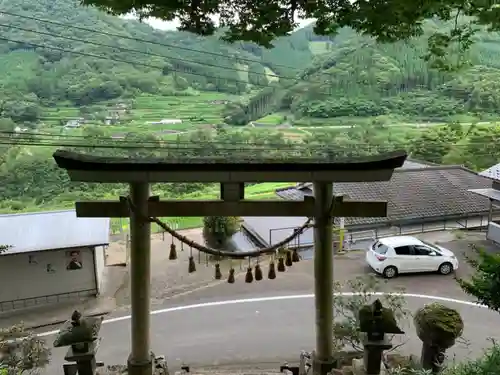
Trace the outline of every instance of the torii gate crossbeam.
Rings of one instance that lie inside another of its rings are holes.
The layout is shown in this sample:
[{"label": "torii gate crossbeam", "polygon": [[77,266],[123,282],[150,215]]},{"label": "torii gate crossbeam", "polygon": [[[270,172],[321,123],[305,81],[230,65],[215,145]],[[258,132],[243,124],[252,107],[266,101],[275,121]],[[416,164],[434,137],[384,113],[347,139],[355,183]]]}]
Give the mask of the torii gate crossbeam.
[{"label": "torii gate crossbeam", "polygon": [[[333,266],[332,217],[385,217],[387,213],[387,202],[367,202],[347,201],[333,197],[332,182],[345,182],[389,181],[395,168],[401,167],[406,158],[406,153],[398,152],[356,161],[335,163],[302,158],[288,161],[263,160],[258,162],[222,159],[138,160],[98,157],[65,151],[56,151],[54,158],[59,167],[66,169],[71,180],[85,182],[130,183],[130,198],[135,210],[130,211],[126,203],[118,200],[110,202],[76,202],[76,209],[78,217],[130,217],[131,241],[130,260],[132,317],[131,322],[132,346],[128,364],[130,375],[153,375],[150,345],[150,224],[144,217],[195,216],[298,216],[314,217],[314,231],[315,249],[314,260],[316,323],[316,348],[313,366],[314,375],[324,375],[332,369],[333,361],[332,313]],[[245,201],[244,196],[244,182],[312,182],[314,187],[314,197],[308,197],[302,201]],[[203,201],[162,201],[157,197],[150,197],[150,184],[159,182],[209,182],[221,184],[221,196],[219,200]]]}]

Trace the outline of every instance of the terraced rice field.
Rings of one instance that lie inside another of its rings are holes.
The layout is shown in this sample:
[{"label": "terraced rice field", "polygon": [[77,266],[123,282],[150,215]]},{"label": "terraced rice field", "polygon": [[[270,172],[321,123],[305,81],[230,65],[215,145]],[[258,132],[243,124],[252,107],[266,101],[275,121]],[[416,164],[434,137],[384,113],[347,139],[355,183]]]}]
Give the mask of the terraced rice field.
[{"label": "terraced rice field", "polygon": [[[185,96],[169,96],[143,95],[135,98],[129,113],[122,116],[119,123],[112,125],[105,125],[99,120],[88,120],[86,124],[102,125],[108,135],[119,136],[131,131],[153,133],[163,138],[172,138],[181,133],[202,128],[209,128],[213,125],[223,123],[222,112],[225,103],[237,99],[229,95],[217,93],[200,93],[199,95]],[[50,130],[59,131],[68,121],[82,117],[79,109],[73,106],[68,105],[52,108],[45,108],[42,115],[43,127]],[[181,120],[181,123],[160,123],[161,120]],[[64,131],[73,134],[78,133],[78,129],[68,129]],[[101,106],[107,110],[104,102]]]}]

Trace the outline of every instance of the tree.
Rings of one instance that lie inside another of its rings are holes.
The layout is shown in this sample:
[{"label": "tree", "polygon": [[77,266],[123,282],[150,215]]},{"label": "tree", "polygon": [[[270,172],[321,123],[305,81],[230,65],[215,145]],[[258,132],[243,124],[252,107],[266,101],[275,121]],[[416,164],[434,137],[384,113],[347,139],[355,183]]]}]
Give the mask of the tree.
[{"label": "tree", "polygon": [[417,138],[414,141],[411,147],[411,151],[412,157],[418,160],[422,160],[438,164],[442,163],[442,159],[450,150],[454,143],[458,140],[461,135],[461,131],[453,126],[445,125],[446,126],[430,127]]},{"label": "tree", "polygon": [[8,250],[13,246],[10,245],[4,245],[0,244],[0,254]]},{"label": "tree", "polygon": [[6,329],[0,329],[0,370],[4,370],[0,374],[12,375],[27,374],[36,374],[40,368],[42,368],[49,363],[51,352],[47,346],[45,340],[35,335],[33,332],[25,330],[22,325],[16,325]]},{"label": "tree", "polygon": [[304,1],[292,0],[281,2],[277,1],[251,2],[244,0],[220,0],[208,2],[168,2],[164,0],[148,0],[139,3],[116,0],[82,0],[83,4],[96,6],[112,14],[123,15],[134,12],[141,18],[156,17],[167,21],[180,20],[180,30],[188,31],[202,35],[211,35],[218,32],[213,17],[217,17],[220,26],[226,30],[221,38],[230,41],[251,41],[267,47],[272,46],[272,41],[278,37],[287,35],[298,26],[297,17],[316,20],[314,32],[320,35],[330,35],[345,27],[350,27],[360,33],[375,37],[378,41],[391,42],[406,39],[424,34],[424,21],[430,19],[454,23],[450,31],[446,33],[436,32],[429,37],[429,54],[442,60],[449,51],[449,47],[456,47],[455,51],[462,52],[470,48],[472,37],[480,26],[486,26],[492,31],[500,30],[500,11],[495,2],[484,2],[480,0],[459,1],[449,0],[432,0],[422,3],[409,0],[398,0],[376,1],[361,0],[357,2],[316,0]]},{"label": "tree", "polygon": [[215,248],[222,248],[226,245],[228,240],[239,230],[239,218],[235,217],[209,216],[211,217],[204,217],[203,222],[203,236],[208,246]]},{"label": "tree", "polygon": [[495,311],[500,312],[500,254],[491,254],[482,249],[475,249],[475,257],[469,256],[466,258],[467,262],[472,268],[475,271],[469,280],[457,279],[458,285],[468,294],[475,297],[482,304]]},{"label": "tree", "polygon": [[[4,141],[0,146],[0,166],[4,162],[8,152],[11,146],[9,143],[11,143],[13,137],[16,124],[9,118],[0,118],[0,140]],[[0,105],[1,107],[1,102]]]}]

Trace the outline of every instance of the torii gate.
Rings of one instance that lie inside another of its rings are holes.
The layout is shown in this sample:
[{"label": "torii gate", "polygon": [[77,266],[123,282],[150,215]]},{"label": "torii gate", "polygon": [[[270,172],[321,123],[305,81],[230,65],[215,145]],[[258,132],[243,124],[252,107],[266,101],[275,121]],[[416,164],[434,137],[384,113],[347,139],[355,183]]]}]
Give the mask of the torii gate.
[{"label": "torii gate", "polygon": [[[144,217],[263,216],[296,216],[314,217],[314,260],[316,327],[316,345],[313,369],[314,375],[326,375],[333,367],[333,254],[332,231],[333,217],[385,217],[387,213],[387,202],[375,202],[344,201],[333,197],[333,182],[365,182],[390,180],[394,169],[402,166],[406,158],[406,152],[397,152],[350,162],[333,162],[304,158],[287,161],[268,160],[254,161],[229,160],[225,158],[161,159],[137,159],[99,157],[59,150],[54,153],[54,159],[60,168],[66,169],[71,181],[109,183],[128,183],[130,187],[130,200],[134,210],[123,201],[87,202],[76,202],[77,217],[130,217],[131,242],[130,259],[131,291],[131,332],[132,342],[128,365],[130,375],[153,375],[150,345],[150,247],[151,225]],[[300,201],[270,200],[244,200],[244,186],[245,182],[313,182],[314,196]],[[220,199],[205,201],[166,200],[150,197],[150,183],[187,182],[220,183]]]}]

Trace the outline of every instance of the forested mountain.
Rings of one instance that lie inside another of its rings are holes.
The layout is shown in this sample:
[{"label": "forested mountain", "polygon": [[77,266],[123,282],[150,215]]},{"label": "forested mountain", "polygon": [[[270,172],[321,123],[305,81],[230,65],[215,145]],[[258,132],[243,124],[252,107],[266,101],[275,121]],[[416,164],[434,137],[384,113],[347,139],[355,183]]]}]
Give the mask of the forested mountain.
[{"label": "forested mountain", "polygon": [[[199,37],[189,33],[158,31],[139,21],[126,20],[80,5],[78,0],[0,0],[0,20],[0,88],[3,116],[12,118],[16,121],[28,121],[36,119],[36,104],[50,105],[62,101],[68,101],[77,106],[85,105],[122,96],[131,97],[140,92],[168,95],[190,88],[201,90],[239,94],[268,85],[270,81],[276,80],[268,66],[273,65],[273,58],[280,55],[259,52],[259,56],[239,45],[224,43],[215,36],[209,38]],[[301,69],[308,64],[309,51],[305,51],[305,63],[295,57],[287,62],[287,66]]]},{"label": "forested mountain", "polygon": [[[342,29],[336,37],[318,37],[313,35],[311,26],[300,30],[288,38],[298,45],[309,45],[310,51],[317,51],[311,57],[309,65],[294,79],[282,79],[282,89],[267,89],[267,93],[260,92],[243,104],[228,103],[227,114],[228,123],[241,124],[258,118],[277,110],[290,113],[288,117],[303,125],[302,119],[329,119],[351,117],[390,116],[420,121],[445,121],[453,116],[473,113],[481,117],[495,116],[500,110],[500,35],[496,33],[479,32],[470,51],[460,56],[450,53],[449,62],[453,67],[455,63],[463,64],[457,69],[446,72],[435,68],[432,63],[424,58],[428,51],[427,36],[404,43],[380,44],[356,34],[351,30]],[[449,25],[427,22],[427,32],[448,30]]]},{"label": "forested mountain", "polygon": [[290,36],[276,39],[273,43],[274,47],[269,49],[250,43],[239,42],[239,46],[243,49],[253,54],[262,58],[262,61],[281,77],[287,77],[295,79],[297,75],[312,64],[316,56],[324,54],[335,49],[339,43],[346,43],[351,39],[356,37],[355,33],[350,30],[342,29],[338,35],[330,37],[328,36],[321,36],[314,34],[312,24],[294,31]]},{"label": "forested mountain", "polygon": [[[333,51],[316,57],[314,62],[304,70],[296,84],[288,90],[282,103],[282,109],[289,110],[297,117],[327,118],[349,116],[365,116],[398,115],[423,120],[441,120],[453,115],[469,113],[480,113],[497,114],[500,109],[500,36],[496,33],[480,33],[470,52],[461,57],[469,60],[467,65],[455,71],[445,72],[433,68],[431,63],[423,58],[428,50],[423,38],[409,42],[386,45],[376,44],[363,37],[350,37],[347,42],[339,41],[340,46]],[[432,24],[429,28],[443,28],[447,26]],[[450,56],[451,64],[459,56]]]}]

